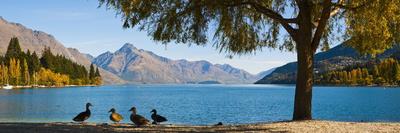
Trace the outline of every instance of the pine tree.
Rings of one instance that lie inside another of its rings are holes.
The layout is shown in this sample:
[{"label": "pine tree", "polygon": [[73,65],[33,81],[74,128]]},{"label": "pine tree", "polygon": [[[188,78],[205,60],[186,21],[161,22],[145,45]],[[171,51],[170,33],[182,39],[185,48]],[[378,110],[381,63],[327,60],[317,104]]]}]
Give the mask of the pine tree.
[{"label": "pine tree", "polygon": [[98,67],[96,67],[95,77],[101,77]]},{"label": "pine tree", "polygon": [[90,81],[94,80],[95,76],[95,72],[93,64],[90,65],[89,74],[89,80],[92,80]]},{"label": "pine tree", "polygon": [[9,45],[6,52],[5,56],[7,59],[8,60],[12,58],[20,59],[22,54],[22,52],[21,48],[19,44],[18,38],[14,37],[12,38],[11,39],[9,43]]},{"label": "pine tree", "polygon": [[34,73],[39,71],[41,66],[41,64],[39,58],[36,53],[37,52],[33,52],[31,56],[30,55],[29,66],[29,71],[31,75]]}]

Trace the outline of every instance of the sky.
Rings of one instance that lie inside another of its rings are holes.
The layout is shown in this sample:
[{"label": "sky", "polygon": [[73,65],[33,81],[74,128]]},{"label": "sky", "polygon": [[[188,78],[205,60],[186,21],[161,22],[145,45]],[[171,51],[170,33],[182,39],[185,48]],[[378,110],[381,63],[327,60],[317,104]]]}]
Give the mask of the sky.
[{"label": "sky", "polygon": [[113,52],[119,49],[124,43],[132,43],[135,47],[153,52],[159,55],[172,59],[186,59],[190,61],[205,60],[215,64],[229,64],[233,66],[247,71],[253,74],[286,64],[296,60],[296,54],[292,52],[284,52],[277,49],[270,49],[266,48],[254,54],[235,56],[231,59],[226,57],[228,54],[218,52],[220,51],[213,47],[211,43],[205,46],[201,46],[171,43],[166,46],[158,42],[153,41],[149,35],[144,31],[139,31],[136,29],[123,29],[120,17],[116,15],[113,10],[107,10],[103,7],[99,9],[97,0],[1,0],[0,9],[0,16],[9,21],[19,23],[31,29],[43,31],[52,35],[65,46],[79,49],[80,52],[87,53],[96,56],[108,51]]}]

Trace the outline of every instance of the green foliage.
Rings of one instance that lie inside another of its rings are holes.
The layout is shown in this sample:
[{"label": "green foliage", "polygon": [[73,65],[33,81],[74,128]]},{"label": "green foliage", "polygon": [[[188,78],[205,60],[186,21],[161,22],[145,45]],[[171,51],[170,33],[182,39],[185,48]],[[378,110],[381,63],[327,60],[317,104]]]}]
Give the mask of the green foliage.
[{"label": "green foliage", "polygon": [[95,77],[101,77],[98,67],[96,67]]},{"label": "green foliage", "polygon": [[23,57],[23,53],[20,46],[18,39],[19,38],[14,37],[12,38],[11,39],[9,43],[9,47],[8,45],[7,51],[5,55],[6,58],[9,62],[9,59],[13,58],[16,59],[21,59]]},{"label": "green foliage", "polygon": [[[331,41],[337,38],[350,38],[349,44],[361,52],[371,54],[377,54],[392,46],[400,41],[400,1],[396,0],[341,0],[311,1],[304,5],[294,0],[269,0],[265,1],[243,0],[197,0],[193,1],[179,0],[160,0],[156,1],[150,0],[99,0],[100,5],[115,10],[117,14],[121,15],[123,21],[123,28],[129,28],[136,27],[141,30],[145,30],[154,40],[166,43],[173,41],[180,43],[194,43],[200,45],[208,43],[209,38],[208,34],[213,34],[214,45],[222,51],[230,52],[238,54],[255,52],[263,47],[270,47],[291,50],[295,50],[296,44],[300,40],[306,38],[297,38],[296,32],[300,32],[301,29],[293,25],[311,27],[311,31],[316,30],[321,27],[317,32],[318,35],[314,37],[318,44],[324,49],[328,48]],[[306,16],[310,15],[310,19],[304,19],[300,17]],[[323,43],[319,43],[320,36]],[[287,32],[281,32],[283,28]]]},{"label": "green foliage", "polygon": [[387,49],[400,42],[400,0],[353,0],[349,1],[346,1],[348,5],[352,5],[354,7],[360,7],[354,10],[350,10],[345,14],[347,27],[347,35],[351,37],[349,44],[358,50],[363,53],[377,54],[382,52]]},{"label": "green foliage", "polygon": [[92,79],[90,80],[94,79],[95,75],[95,72],[93,64],[90,65],[89,74],[89,79]]}]

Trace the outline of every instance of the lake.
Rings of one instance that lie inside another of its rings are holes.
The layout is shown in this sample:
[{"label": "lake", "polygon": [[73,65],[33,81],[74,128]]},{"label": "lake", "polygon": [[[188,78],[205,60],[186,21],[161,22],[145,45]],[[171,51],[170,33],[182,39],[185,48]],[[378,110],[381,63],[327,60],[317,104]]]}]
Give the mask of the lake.
[{"label": "lake", "polygon": [[[266,122],[288,120],[292,117],[294,93],[294,85],[131,85],[127,86],[74,87],[66,88],[0,90],[0,122],[71,122],[73,117],[79,113],[85,110],[85,103],[89,102],[93,104],[92,111],[92,115],[88,122],[109,122],[109,115],[108,111],[113,107],[121,114],[125,117],[124,123],[129,122],[129,110],[133,105],[137,107],[138,113],[150,119],[150,112],[153,108],[157,109],[159,114],[167,117],[170,123],[174,124],[205,125],[214,124],[218,122],[233,124]],[[400,122],[400,88],[366,87],[314,87],[313,100],[313,119],[343,121],[394,122]]]}]

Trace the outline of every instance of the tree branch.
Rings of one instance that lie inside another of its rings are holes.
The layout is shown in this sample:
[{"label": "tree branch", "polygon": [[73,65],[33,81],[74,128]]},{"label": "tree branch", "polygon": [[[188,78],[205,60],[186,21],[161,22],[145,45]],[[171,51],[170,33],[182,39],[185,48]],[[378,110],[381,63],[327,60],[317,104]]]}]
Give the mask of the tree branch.
[{"label": "tree branch", "polygon": [[314,51],[318,48],[320,41],[320,40],[322,36],[326,26],[330,17],[331,11],[331,0],[324,0],[323,7],[323,9],[321,13],[321,16],[318,22],[318,25],[314,34],[313,39],[311,44],[312,48]]},{"label": "tree branch", "polygon": [[289,19],[283,18],[283,16],[276,12],[270,9],[264,7],[258,4],[251,2],[249,2],[249,6],[250,5],[257,11],[264,14],[265,15],[274,20],[280,23],[291,36],[295,36],[294,35],[296,31],[290,24],[291,23],[298,24],[298,19],[296,18],[291,18]]},{"label": "tree branch", "polygon": [[370,3],[372,2],[366,2],[361,4],[357,6],[351,5],[345,5],[344,2],[339,3],[341,2],[340,1],[337,3],[332,3],[332,7],[333,6],[336,8],[350,10],[354,11],[358,9],[366,6]]},{"label": "tree branch", "polygon": [[[332,17],[339,13],[339,12],[341,8],[340,8],[336,6],[334,6],[334,7],[330,13],[330,17]],[[342,5],[344,2],[344,0],[338,0],[338,2],[334,4],[337,4]]]},{"label": "tree branch", "polygon": [[252,6],[255,10],[259,12],[276,21],[281,24],[290,35],[294,35],[296,31],[290,24],[296,24],[298,23],[298,19],[296,18],[284,18],[283,16],[276,12],[270,9],[253,2],[254,1],[246,1],[242,2],[234,2],[236,3],[225,5],[228,6],[237,6],[248,5]]}]

